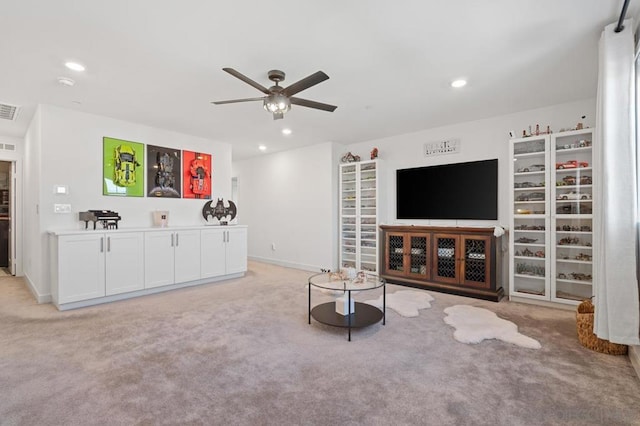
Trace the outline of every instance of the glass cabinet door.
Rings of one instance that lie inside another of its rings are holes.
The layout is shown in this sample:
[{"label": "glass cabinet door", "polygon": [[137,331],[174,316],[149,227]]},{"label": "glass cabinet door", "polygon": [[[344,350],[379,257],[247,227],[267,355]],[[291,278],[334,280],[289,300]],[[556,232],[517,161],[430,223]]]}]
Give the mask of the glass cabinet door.
[{"label": "glass cabinet door", "polygon": [[490,288],[490,269],[487,260],[489,257],[490,239],[487,237],[476,237],[478,238],[463,237],[462,244],[464,248],[463,267],[463,284],[486,288]]},{"label": "glass cabinet door", "polygon": [[457,261],[459,237],[455,235],[445,234],[434,234],[435,242],[435,249],[433,255],[434,258],[432,275],[434,280],[444,282],[457,283],[459,280],[458,263]]},{"label": "glass cabinet door", "polygon": [[568,133],[554,138],[554,185],[555,238],[553,242],[555,269],[555,281],[552,290],[552,300],[561,301],[579,301],[592,297],[593,288],[593,257],[594,253],[593,242],[593,182],[592,129]]},{"label": "glass cabinet door", "polygon": [[410,243],[408,248],[407,257],[409,264],[407,268],[409,275],[412,275],[420,279],[425,279],[429,277],[428,262],[430,251],[430,235],[428,234],[421,235],[417,234],[412,234],[405,239]]},{"label": "glass cabinet door", "polygon": [[388,233],[387,236],[386,246],[387,254],[386,258],[387,262],[386,268],[387,274],[404,275],[405,273],[404,255],[405,235],[401,233]]},{"label": "glass cabinet door", "polygon": [[513,294],[539,299],[548,300],[549,279],[548,275],[549,267],[547,244],[550,190],[548,183],[549,172],[547,165],[549,161],[549,155],[548,148],[551,138],[547,135],[533,136],[512,141],[513,173],[513,188],[511,188],[513,204],[513,217],[511,243],[511,290]]},{"label": "glass cabinet door", "polygon": [[356,165],[348,165],[341,168],[340,181],[340,222],[341,232],[340,249],[341,267],[347,268],[349,267],[356,268],[357,251],[356,240],[357,234],[356,211]]},{"label": "glass cabinet door", "polygon": [[516,218],[514,221],[515,225],[513,231],[513,245],[514,249],[513,258],[513,290],[516,292],[534,296],[547,297],[548,275],[548,255],[546,247],[547,234],[546,219],[528,217],[526,218]]}]

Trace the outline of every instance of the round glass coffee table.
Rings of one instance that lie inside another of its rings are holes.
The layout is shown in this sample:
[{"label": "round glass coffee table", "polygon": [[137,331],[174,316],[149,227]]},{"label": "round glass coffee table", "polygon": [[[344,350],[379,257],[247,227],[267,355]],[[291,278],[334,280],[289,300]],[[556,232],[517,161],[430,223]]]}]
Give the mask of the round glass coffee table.
[{"label": "round glass coffee table", "polygon": [[[346,279],[335,273],[319,273],[309,277],[308,314],[308,323],[311,324],[311,317],[321,323],[332,326],[348,328],[348,340],[351,341],[351,329],[373,325],[381,320],[384,326],[386,322],[386,281],[377,275],[363,272],[357,274],[355,279]],[[371,290],[382,287],[383,292],[383,300],[382,309],[365,303],[355,302],[352,296],[352,292]],[[312,287],[338,292],[342,292],[342,296],[335,301],[320,304],[311,308],[311,291]]]}]

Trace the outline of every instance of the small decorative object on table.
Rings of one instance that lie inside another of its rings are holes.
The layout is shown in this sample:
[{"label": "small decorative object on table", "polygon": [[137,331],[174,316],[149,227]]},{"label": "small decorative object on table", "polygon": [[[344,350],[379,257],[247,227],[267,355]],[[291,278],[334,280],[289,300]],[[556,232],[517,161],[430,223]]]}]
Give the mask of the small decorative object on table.
[{"label": "small decorative object on table", "polygon": [[79,212],[79,220],[85,222],[85,229],[88,229],[88,222],[93,221],[93,229],[96,229],[96,223],[100,221],[104,229],[118,229],[118,221],[122,219],[116,212],[108,210],[89,210],[85,212]]},{"label": "small decorative object on table", "polygon": [[152,213],[153,217],[153,225],[156,227],[168,227],[169,211],[155,211]]}]

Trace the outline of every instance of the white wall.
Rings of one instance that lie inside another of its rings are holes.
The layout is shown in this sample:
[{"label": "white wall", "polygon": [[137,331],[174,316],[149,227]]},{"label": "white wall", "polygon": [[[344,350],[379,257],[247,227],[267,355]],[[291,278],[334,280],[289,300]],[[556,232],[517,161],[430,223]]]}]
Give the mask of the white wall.
[{"label": "white wall", "polygon": [[[580,121],[591,127],[595,124],[595,98],[482,120],[457,124],[398,136],[345,146],[329,143],[258,157],[234,163],[234,176],[238,176],[239,194],[238,205],[240,223],[249,225],[249,254],[252,258],[308,270],[338,266],[337,192],[338,162],[343,154],[350,151],[364,159],[369,159],[372,147],[379,147],[379,157],[384,160],[387,178],[385,203],[387,223],[404,223],[454,226],[458,225],[507,226],[509,222],[508,189],[508,132],[512,130],[519,134],[531,125],[540,124],[543,130],[549,124],[554,131],[575,126]],[[497,221],[399,221],[395,219],[395,169],[480,160],[499,158],[499,208]],[[462,151],[458,154],[425,157],[423,152],[424,144],[452,138],[460,139]],[[271,250],[271,243],[276,243],[276,251]]]},{"label": "white wall", "polygon": [[41,123],[42,109],[38,106],[25,137],[24,158],[24,165],[22,179],[24,185],[23,195],[22,218],[24,223],[23,244],[23,268],[25,277],[31,290],[39,302],[48,301],[50,292],[43,282],[42,277],[42,270],[47,257],[46,245],[42,246],[42,239],[41,234],[42,224],[38,213],[41,184],[41,146],[42,142],[41,131]]},{"label": "white wall", "polygon": [[[379,148],[379,157],[384,160],[387,171],[387,223],[401,224],[460,226],[469,225],[492,226],[498,224],[507,226],[509,222],[510,208],[508,204],[509,178],[508,151],[509,137],[508,133],[511,129],[521,136],[523,130],[540,123],[540,130],[545,130],[547,125],[556,132],[563,128],[575,127],[580,120],[591,128],[595,125],[595,98],[586,100],[520,112],[508,115],[436,128],[414,133],[345,146],[346,150],[367,159],[373,147]],[[498,158],[498,175],[498,221],[474,221],[396,220],[396,206],[395,173],[397,169],[481,160]],[[424,153],[424,144],[449,139],[460,139],[461,153],[426,157]],[[586,120],[580,119],[586,114]]]},{"label": "white wall", "polygon": [[238,179],[238,222],[249,226],[249,256],[254,259],[317,272],[321,268],[334,268],[337,264],[337,251],[334,246],[337,236],[337,182],[338,164],[336,159],[338,150],[332,142],[257,157],[234,163],[233,173]]},{"label": "white wall", "polygon": [[[192,225],[206,223],[200,214],[205,200],[138,197],[102,196],[103,162],[103,140],[105,136],[153,145],[208,153],[212,153],[212,197],[228,198],[231,191],[231,146],[228,144],[109,118],[46,105],[41,105],[29,131],[25,161],[29,170],[28,188],[41,188],[37,196],[29,195],[29,206],[24,209],[30,224],[36,210],[34,205],[38,203],[39,229],[29,233],[27,253],[40,248],[40,257],[32,259],[27,269],[29,279],[41,296],[50,294],[47,243],[49,230],[76,229],[84,228],[84,222],[78,221],[78,212],[93,209],[107,209],[117,211],[122,218],[119,228],[146,227],[152,226],[152,212],[157,209],[170,211],[169,225]],[[56,204],[71,204],[72,214],[56,214],[52,208]],[[54,195],[53,185],[68,185],[69,195]]]}]

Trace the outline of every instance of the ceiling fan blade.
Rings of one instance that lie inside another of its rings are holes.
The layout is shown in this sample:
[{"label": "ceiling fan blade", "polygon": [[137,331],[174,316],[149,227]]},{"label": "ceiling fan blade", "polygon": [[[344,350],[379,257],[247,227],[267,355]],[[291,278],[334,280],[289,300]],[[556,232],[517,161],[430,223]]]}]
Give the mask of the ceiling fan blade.
[{"label": "ceiling fan blade", "polygon": [[325,111],[332,112],[338,107],[331,105],[317,102],[309,100],[299,98],[291,97],[289,99],[291,103],[297,105],[317,109],[323,110]]},{"label": "ceiling fan blade", "polygon": [[223,72],[224,71],[228,73],[250,85],[257,89],[266,94],[270,93],[268,89],[251,79],[232,68],[223,68]]},{"label": "ceiling fan blade", "polygon": [[235,103],[244,102],[255,101],[259,101],[264,100],[264,97],[259,97],[257,98],[250,98],[240,99],[221,101],[213,101],[210,103],[217,105]]},{"label": "ceiling fan blade", "polygon": [[294,83],[283,89],[281,93],[288,97],[322,82],[330,78],[328,75],[321,71],[315,73]]}]

